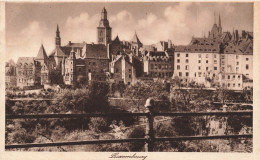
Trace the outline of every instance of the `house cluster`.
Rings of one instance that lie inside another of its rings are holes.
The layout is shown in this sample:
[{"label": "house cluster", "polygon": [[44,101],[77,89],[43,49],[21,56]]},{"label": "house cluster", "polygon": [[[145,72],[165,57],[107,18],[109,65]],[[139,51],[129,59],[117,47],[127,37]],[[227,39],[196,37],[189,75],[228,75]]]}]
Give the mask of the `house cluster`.
[{"label": "house cluster", "polygon": [[12,61],[6,62],[6,88],[16,86],[23,88],[34,86],[50,85],[54,83],[62,83],[66,85],[72,85],[94,81],[107,81],[114,83],[135,84],[138,80],[147,79],[160,79],[169,80],[177,76],[187,82],[193,81],[199,84],[204,84],[209,87],[211,87],[217,84],[225,86],[229,89],[240,90],[246,87],[252,87],[253,73],[253,33],[244,31],[239,35],[238,30],[234,30],[232,35],[230,32],[222,32],[221,21],[219,16],[219,24],[214,24],[212,29],[209,33],[208,37],[197,38],[193,37],[189,45],[181,46],[174,46],[170,40],[166,41],[161,41],[155,44],[149,45],[143,45],[136,33],[130,41],[121,41],[118,36],[112,41],[112,29],[107,18],[107,10],[103,8],[97,30],[97,43],[74,43],[70,41],[65,45],[61,45],[61,39],[59,27],[57,26],[54,49],[48,56],[42,44],[36,57],[20,57],[16,64]]},{"label": "house cluster", "polygon": [[174,75],[181,77],[187,82],[194,81],[201,84],[205,84],[205,86],[210,87],[221,86],[231,90],[240,90],[253,87],[253,32],[247,32],[243,30],[241,35],[237,30],[233,30],[233,33],[227,32],[222,32],[221,19],[219,15],[219,19],[218,26],[215,22],[211,31],[209,31],[208,37],[197,38],[193,37],[189,45],[181,46],[176,46],[174,54]]}]

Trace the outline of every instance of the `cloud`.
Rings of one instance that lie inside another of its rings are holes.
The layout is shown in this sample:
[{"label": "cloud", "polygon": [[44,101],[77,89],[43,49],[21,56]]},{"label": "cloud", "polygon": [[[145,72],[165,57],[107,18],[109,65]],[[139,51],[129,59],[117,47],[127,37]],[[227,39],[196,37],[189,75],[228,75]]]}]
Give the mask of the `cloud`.
[{"label": "cloud", "polygon": [[[136,17],[137,13],[131,12],[127,10],[120,10],[116,13],[112,14],[108,13],[108,17],[112,31],[112,38],[115,38],[117,34],[121,40],[131,40],[136,30],[140,40],[144,44],[152,44],[161,41],[167,41],[168,39],[172,40],[175,45],[186,44],[190,42],[192,36],[200,37],[204,34],[206,37],[214,24],[214,10],[217,16],[220,11],[222,19],[222,26],[224,31],[229,30],[236,26],[243,15],[238,8],[237,8],[231,3],[220,3],[213,5],[210,3],[187,3],[185,2],[163,8],[158,12],[150,13],[144,16],[140,16]],[[44,22],[32,21],[18,33],[7,37],[7,50],[8,56],[16,59],[20,56],[36,56],[42,42],[43,43],[48,54],[54,47],[55,28],[52,28],[54,32],[50,32],[48,28]],[[100,19],[100,13],[91,15],[87,12],[81,12],[77,15],[67,17],[61,22],[65,25],[60,25],[61,37],[62,45],[66,45],[68,41],[77,42],[85,42],[89,43],[97,41],[97,29]],[[239,27],[243,29],[250,29],[250,25],[241,25]],[[234,13],[239,13],[239,17],[238,15]],[[218,22],[218,17],[216,19]]]},{"label": "cloud", "polygon": [[80,16],[72,17],[71,16],[67,18],[65,25],[61,34],[62,34],[62,44],[64,44],[69,41],[78,42],[84,42],[82,41],[91,42],[96,42],[96,38],[97,34],[96,28],[98,25],[100,19],[100,15],[98,14],[91,16],[88,13],[84,12],[79,15]]},{"label": "cloud", "polygon": [[55,40],[45,33],[48,33],[48,31],[45,24],[37,21],[32,21],[16,35],[13,35],[9,37],[7,37],[6,46],[6,58],[8,59],[12,58],[13,60],[17,61],[18,58],[23,56],[26,57],[35,57],[37,54],[41,45],[42,44],[43,44],[47,52],[50,52],[51,47],[53,47],[53,40]]}]

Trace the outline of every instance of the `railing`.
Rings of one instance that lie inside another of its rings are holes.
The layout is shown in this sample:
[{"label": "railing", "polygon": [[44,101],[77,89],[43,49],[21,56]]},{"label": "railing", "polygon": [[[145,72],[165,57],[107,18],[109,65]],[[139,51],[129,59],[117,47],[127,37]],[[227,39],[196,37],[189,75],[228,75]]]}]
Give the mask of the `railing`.
[{"label": "railing", "polygon": [[253,112],[251,111],[246,111],[240,112],[242,111],[226,112],[192,112],[170,113],[153,113],[153,103],[144,106],[147,108],[145,113],[99,113],[77,114],[45,114],[29,115],[31,114],[25,115],[6,115],[6,119],[28,119],[51,118],[73,118],[96,117],[121,117],[138,116],[136,117],[145,116],[147,119],[146,130],[146,134],[145,138],[137,138],[123,139],[101,140],[92,140],[82,141],[64,142],[42,143],[17,144],[5,145],[5,149],[23,148],[59,146],[74,145],[98,144],[116,143],[141,142],[145,144],[145,151],[153,151],[154,142],[159,141],[166,141],[189,140],[195,140],[218,139],[242,138],[251,138],[254,136],[251,134],[227,135],[205,136],[190,136],[168,137],[155,137],[154,134],[153,123],[154,125],[154,117],[159,116],[168,116],[170,117],[181,116],[185,117],[190,116],[228,116],[241,115],[239,116],[245,115],[250,116],[252,120]]}]

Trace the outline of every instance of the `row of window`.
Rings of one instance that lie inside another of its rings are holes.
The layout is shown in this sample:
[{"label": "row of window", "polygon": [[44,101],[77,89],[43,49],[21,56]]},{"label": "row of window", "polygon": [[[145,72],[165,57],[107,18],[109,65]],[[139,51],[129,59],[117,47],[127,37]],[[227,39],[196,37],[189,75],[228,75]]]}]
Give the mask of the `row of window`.
[{"label": "row of window", "polygon": [[32,78],[28,79],[24,79],[20,78],[22,79],[18,79],[19,83],[24,83],[33,82],[33,79]]},{"label": "row of window", "polygon": [[[201,58],[202,57],[201,54],[198,54],[198,57]],[[180,57],[180,53],[177,53],[177,57]],[[189,57],[189,54],[185,54],[185,57]],[[209,58],[209,56],[210,55],[206,54],[206,58]],[[214,54],[214,58],[217,58],[217,55]]]},{"label": "row of window", "polygon": [[[33,65],[33,63],[27,64],[26,62],[24,65],[24,68],[27,68],[29,65],[30,69]],[[21,67],[22,65],[22,63],[19,63],[21,64],[17,65]]]},{"label": "row of window", "polygon": [[[195,71],[194,76],[194,77],[198,77],[196,76],[201,77],[202,76],[202,72],[198,72],[196,73]],[[178,77],[180,77],[184,76],[183,75],[182,71],[181,73],[180,71],[178,75],[180,76]],[[188,77],[189,76],[189,72],[185,72],[185,76]],[[205,77],[205,73],[203,73],[204,78]],[[213,74],[213,77],[215,77],[215,74]]]},{"label": "row of window", "polygon": [[151,69],[166,69],[171,68],[171,65],[168,66],[168,64],[151,64]]},{"label": "row of window", "polygon": [[[235,79],[236,77],[236,75],[230,76],[232,75],[228,75],[227,78],[229,80],[230,80],[232,76],[232,79]],[[226,76],[224,75],[222,75],[222,79],[225,79]],[[241,75],[237,75],[237,78],[240,79],[241,77]]]},{"label": "row of window", "polygon": [[[225,55],[221,55],[221,58],[224,59],[225,59]],[[201,58],[202,57],[201,54],[198,54],[198,57]],[[180,57],[180,53],[177,53],[177,57]],[[185,54],[185,57],[189,57],[189,54]],[[236,55],[236,59],[239,59],[239,55]],[[217,58],[217,56],[218,55],[214,54],[214,58]],[[208,56],[210,55],[206,54],[206,58],[210,57]],[[246,58],[246,61],[250,60],[248,59],[250,58]]]},{"label": "row of window", "polygon": [[[236,84],[234,83],[233,82],[232,87],[236,87]],[[231,84],[229,83],[226,85],[229,87],[231,87]],[[241,84],[239,82],[237,86],[240,87],[241,87]],[[225,86],[225,84],[222,85]]]},{"label": "row of window", "polygon": [[[185,70],[189,70],[189,65],[185,65]],[[177,65],[177,70],[180,70],[180,65]],[[201,66],[198,66],[198,70],[201,70]],[[209,69],[209,67],[206,67],[207,72]],[[214,70],[217,70],[217,67],[214,67]]]},{"label": "row of window", "polygon": [[25,71],[21,72],[23,71],[18,71],[18,75],[32,75],[33,71],[32,73],[32,70],[28,70],[30,71]]},{"label": "row of window", "polygon": [[172,61],[172,60],[171,56],[169,59],[155,58],[153,58],[149,59],[155,62],[156,60],[156,62],[163,61],[168,61],[166,60]]},{"label": "row of window", "polygon": [[163,78],[166,77],[171,77],[173,74],[173,72],[164,72],[166,73],[162,72],[150,72],[150,75],[153,77],[159,77]]}]

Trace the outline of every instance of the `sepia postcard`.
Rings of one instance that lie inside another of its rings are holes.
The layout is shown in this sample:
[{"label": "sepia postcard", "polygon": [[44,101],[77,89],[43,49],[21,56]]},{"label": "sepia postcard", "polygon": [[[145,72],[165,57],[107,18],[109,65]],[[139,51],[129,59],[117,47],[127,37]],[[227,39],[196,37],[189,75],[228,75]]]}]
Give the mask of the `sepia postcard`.
[{"label": "sepia postcard", "polygon": [[73,159],[92,160],[117,160],[192,159],[210,159],[241,160],[246,159],[255,160],[260,159],[260,99],[260,47],[260,2],[250,1],[191,1],[187,2],[169,1],[64,1],[0,1],[0,50],[1,74],[0,78],[1,98],[0,159],[32,159],[69,160]]}]

